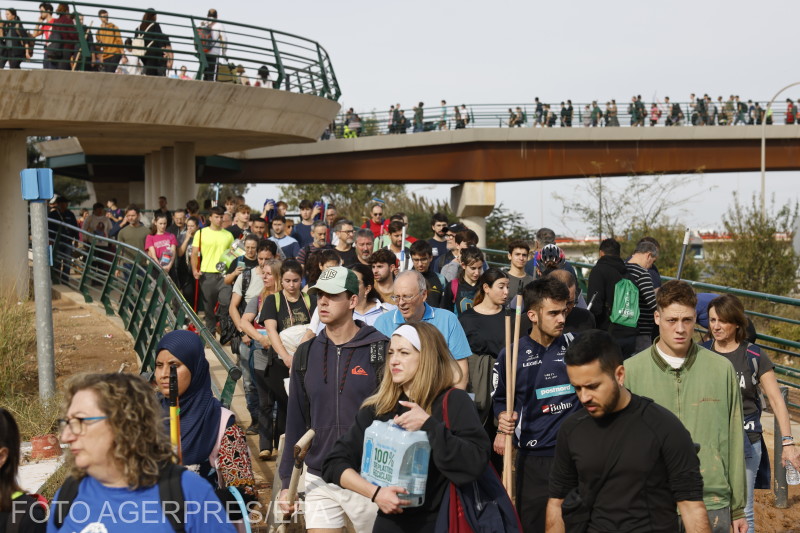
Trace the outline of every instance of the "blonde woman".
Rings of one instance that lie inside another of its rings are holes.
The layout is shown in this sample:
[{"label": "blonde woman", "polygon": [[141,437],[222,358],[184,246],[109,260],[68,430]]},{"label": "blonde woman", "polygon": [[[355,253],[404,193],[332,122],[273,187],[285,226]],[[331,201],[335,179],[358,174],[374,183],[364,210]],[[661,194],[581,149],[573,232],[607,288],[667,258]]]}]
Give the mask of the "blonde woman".
[{"label": "blonde woman", "polygon": [[[443,337],[436,327],[426,323],[407,323],[394,330],[387,355],[383,379],[377,392],[365,400],[351,429],[334,446],[323,467],[323,477],[326,482],[335,483],[371,499],[380,507],[373,531],[407,531],[418,533],[433,531],[440,505],[449,481],[462,485],[476,480],[486,468],[489,459],[490,445],[489,439],[481,424],[472,401],[464,391],[453,388],[460,374],[457,364],[450,353]],[[431,452],[424,504],[414,508],[403,508],[406,489],[398,486],[376,487],[359,475],[365,431],[375,420],[391,420],[408,431],[426,431],[431,447]],[[445,395],[448,391],[449,430],[445,425],[442,410]]]},{"label": "blonde woman", "polygon": [[258,412],[257,430],[259,437],[259,457],[263,460],[270,459],[280,434],[275,434],[273,425],[272,412],[275,399],[266,382],[265,371],[269,360],[267,353],[271,345],[266,328],[255,320],[269,296],[281,290],[280,276],[281,262],[275,260],[267,262],[260,270],[263,282],[263,288],[259,296],[250,300],[239,323],[240,327],[245,334],[259,344],[260,348],[256,349],[250,359],[252,377],[257,389],[259,407]]}]

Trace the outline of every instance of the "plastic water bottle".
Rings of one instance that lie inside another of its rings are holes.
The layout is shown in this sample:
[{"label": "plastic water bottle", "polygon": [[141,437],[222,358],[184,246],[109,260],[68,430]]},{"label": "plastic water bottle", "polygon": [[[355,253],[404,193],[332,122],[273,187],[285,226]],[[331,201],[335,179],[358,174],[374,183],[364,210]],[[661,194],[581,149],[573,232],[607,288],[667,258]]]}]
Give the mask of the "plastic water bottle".
[{"label": "plastic water bottle", "polygon": [[800,484],[800,474],[794,467],[791,463],[786,463],[786,479],[788,485],[796,485]]},{"label": "plastic water bottle", "polygon": [[164,267],[168,265],[172,259],[173,255],[171,249],[167,248],[163,253],[161,258],[160,261],[162,267]]},{"label": "plastic water bottle", "polygon": [[374,421],[365,432],[364,447],[362,455],[361,476],[377,486],[399,486],[405,488],[409,494],[400,495],[401,499],[411,501],[406,507],[418,507],[424,503],[430,455],[430,445],[425,431],[407,431],[391,422]]}]

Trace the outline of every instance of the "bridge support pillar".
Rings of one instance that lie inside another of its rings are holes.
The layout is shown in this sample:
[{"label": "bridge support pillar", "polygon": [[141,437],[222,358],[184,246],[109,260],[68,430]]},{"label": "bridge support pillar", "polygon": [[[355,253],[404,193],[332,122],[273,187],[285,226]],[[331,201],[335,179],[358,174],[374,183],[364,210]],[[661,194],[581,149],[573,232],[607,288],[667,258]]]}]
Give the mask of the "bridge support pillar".
[{"label": "bridge support pillar", "polygon": [[183,209],[188,201],[196,198],[197,187],[196,182],[195,151],[195,147],[194,143],[186,142],[176,142],[174,148],[173,174],[172,189],[170,200],[170,204],[173,209]]},{"label": "bridge support pillar", "polygon": [[162,147],[160,151],[160,175],[159,188],[156,200],[161,196],[167,197],[168,205],[174,201],[173,193],[174,171],[174,148],[170,146],[168,147]]},{"label": "bridge support pillar", "polygon": [[20,171],[27,167],[26,135],[22,131],[0,130],[0,179],[3,185],[4,194],[0,195],[0,209],[5,225],[3,235],[3,252],[0,256],[0,291],[6,293],[10,292],[17,298],[26,298],[29,292],[28,240],[27,219],[27,204],[22,198],[21,190]]},{"label": "bridge support pillar", "polygon": [[479,247],[486,247],[486,218],[492,211],[496,202],[496,184],[492,182],[469,182],[451,188],[451,208],[466,227],[476,232],[479,238]]}]

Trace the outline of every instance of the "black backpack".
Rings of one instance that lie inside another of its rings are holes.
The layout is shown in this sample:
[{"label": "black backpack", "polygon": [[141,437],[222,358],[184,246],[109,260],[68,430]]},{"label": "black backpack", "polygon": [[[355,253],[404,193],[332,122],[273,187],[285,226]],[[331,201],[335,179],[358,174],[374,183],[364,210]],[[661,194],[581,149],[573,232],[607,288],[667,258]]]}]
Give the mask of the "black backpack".
[{"label": "black backpack", "polygon": [[[234,324],[229,312],[227,312],[220,317],[220,331],[221,329],[220,343],[224,345],[226,342],[230,342],[231,351],[236,354],[239,354],[240,342],[240,338],[236,324]],[[247,302],[245,301],[244,297],[249,287],[252,277],[252,268],[243,271],[242,275],[242,298],[237,309],[241,317],[246,307]]]},{"label": "black backpack", "polygon": [[[298,346],[292,361],[292,370],[298,374],[303,391],[303,401],[301,402],[303,418],[307,429],[311,429],[310,406],[310,401],[305,383],[305,377],[308,366],[308,362],[311,344],[316,340],[316,336]],[[370,363],[375,371],[380,381],[385,360],[386,349],[389,341],[375,341],[369,345],[370,351]]]},{"label": "black backpack", "polygon": [[[178,533],[185,533],[186,508],[184,495],[181,483],[181,477],[186,468],[177,464],[169,463],[161,469],[158,484],[160,498],[162,502],[162,509],[165,513],[168,521],[174,530]],[[80,481],[71,476],[66,478],[58,494],[58,499],[54,498],[51,504],[51,511],[56,529],[61,529],[73,503],[78,493]],[[164,502],[174,502],[175,507],[168,512],[164,507]]]}]

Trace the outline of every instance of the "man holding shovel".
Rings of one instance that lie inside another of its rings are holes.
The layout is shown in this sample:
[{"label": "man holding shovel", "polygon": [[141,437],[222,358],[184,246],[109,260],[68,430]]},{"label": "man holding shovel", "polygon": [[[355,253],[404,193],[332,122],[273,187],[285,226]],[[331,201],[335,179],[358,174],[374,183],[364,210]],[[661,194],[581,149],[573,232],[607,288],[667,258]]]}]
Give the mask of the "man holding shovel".
[{"label": "man holding shovel", "polygon": [[[524,288],[524,308],[532,324],[530,335],[514,340],[520,345],[513,350],[518,355],[514,369],[513,405],[508,405],[506,390],[508,379],[505,350],[499,354],[494,369],[494,385],[493,400],[494,412],[498,419],[498,434],[494,444],[495,451],[500,454],[506,454],[505,441],[510,435],[517,450],[516,471],[516,508],[525,532],[544,533],[550,468],[554,457],[557,432],[563,420],[580,406],[566,370],[564,355],[573,338],[572,334],[563,334],[570,292],[564,282],[548,277],[532,282]],[[505,465],[511,466],[507,459]]]},{"label": "man holding shovel", "polygon": [[[318,335],[300,346],[294,356],[290,378],[288,412],[283,455],[279,469],[282,487],[289,487],[294,461],[290,451],[308,429],[315,429],[314,443],[304,459],[307,469],[306,478],[305,520],[308,531],[339,530],[345,526],[345,513],[357,532],[372,531],[378,507],[368,499],[356,493],[325,482],[320,478],[322,463],[337,439],[349,429],[363,401],[377,389],[382,373],[382,368],[389,339],[372,327],[353,320],[353,311],[358,302],[359,281],[354,272],[342,267],[334,267],[323,272],[315,286],[309,290],[316,292],[320,321],[326,326]],[[289,490],[284,488],[278,497],[283,513],[294,511],[294,502],[286,502]]]}]

